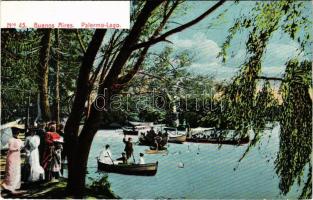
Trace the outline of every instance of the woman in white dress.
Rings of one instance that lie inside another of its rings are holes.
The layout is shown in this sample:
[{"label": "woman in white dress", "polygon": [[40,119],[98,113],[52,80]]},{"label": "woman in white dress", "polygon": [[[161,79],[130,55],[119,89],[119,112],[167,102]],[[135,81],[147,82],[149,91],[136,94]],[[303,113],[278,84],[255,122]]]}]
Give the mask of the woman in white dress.
[{"label": "woman in white dress", "polygon": [[8,151],[6,161],[5,175],[5,179],[2,185],[3,188],[10,191],[14,194],[14,193],[18,193],[15,191],[20,188],[21,184],[21,162],[20,151],[23,146],[23,142],[19,139],[17,137],[20,131],[20,129],[13,127],[12,128],[13,137],[9,139],[8,144]]},{"label": "woman in white dress", "polygon": [[44,180],[44,170],[41,166],[40,163],[38,147],[40,144],[40,137],[37,135],[35,135],[35,131],[33,129],[31,132],[31,135],[26,138],[25,145],[27,148],[29,157],[28,158],[28,162],[30,166],[30,173],[28,179],[28,181],[33,182],[37,181]]},{"label": "woman in white dress", "polygon": [[104,147],[106,148],[102,150],[99,156],[99,161],[106,164],[113,164],[112,155],[110,148],[109,150],[110,146],[108,144]]}]

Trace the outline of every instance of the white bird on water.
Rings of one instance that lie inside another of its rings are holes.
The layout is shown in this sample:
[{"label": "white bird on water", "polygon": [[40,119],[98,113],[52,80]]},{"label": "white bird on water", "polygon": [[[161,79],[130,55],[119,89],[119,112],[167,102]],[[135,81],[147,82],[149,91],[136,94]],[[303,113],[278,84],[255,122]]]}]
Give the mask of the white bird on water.
[{"label": "white bird on water", "polygon": [[184,163],[183,162],[179,162],[177,166],[179,168],[184,168]]}]

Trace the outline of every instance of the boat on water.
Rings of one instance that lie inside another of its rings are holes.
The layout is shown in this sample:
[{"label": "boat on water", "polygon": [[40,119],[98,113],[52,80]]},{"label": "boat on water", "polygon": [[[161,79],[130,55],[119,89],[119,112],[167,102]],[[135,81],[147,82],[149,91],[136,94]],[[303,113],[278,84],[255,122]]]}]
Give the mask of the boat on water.
[{"label": "boat on water", "polygon": [[147,135],[141,134],[138,139],[139,143],[139,145],[151,146],[156,147],[156,140],[159,146],[157,147],[160,149],[162,148],[167,144],[168,140],[168,136],[163,135],[161,136],[155,136],[149,134],[149,133],[145,134]]},{"label": "boat on water", "polygon": [[127,135],[138,135],[139,131],[139,130],[134,129],[136,128],[128,127],[122,127],[123,133]]},{"label": "boat on water", "polygon": [[153,149],[148,149],[144,151],[146,152],[144,153],[149,154],[168,154],[168,150],[166,149],[159,150]]},{"label": "boat on water", "polygon": [[236,138],[233,136],[235,132],[234,130],[217,130],[214,128],[202,128],[201,127],[191,130],[191,131],[186,139],[187,142],[204,143],[220,144],[237,145],[241,145],[249,143],[250,140],[248,136],[241,138]]},{"label": "boat on water", "polygon": [[154,163],[140,164],[121,164],[123,163],[117,164],[107,164],[103,163],[98,160],[98,169],[99,171],[103,171],[111,173],[117,173],[129,175],[151,176],[153,176],[157,173],[158,163],[159,162]]},{"label": "boat on water", "polygon": [[228,138],[230,139],[214,138],[201,138],[193,137],[191,138],[187,137],[186,140],[187,142],[202,143],[220,144],[237,145],[241,145],[249,143],[250,140],[249,137],[245,137],[240,139],[236,139]]},{"label": "boat on water", "polygon": [[138,135],[139,133],[143,133],[150,129],[153,125],[153,123],[151,122],[133,122],[129,121],[127,125],[127,126],[122,127],[123,133],[127,135]]},{"label": "boat on water", "polygon": [[168,135],[168,142],[173,143],[182,143],[186,141],[186,138],[187,136],[185,131],[178,131],[177,128],[168,127],[164,127],[166,128],[163,128],[163,132],[164,130]]},{"label": "boat on water", "polygon": [[186,141],[187,137],[186,135],[169,135],[168,142],[173,143],[184,143]]}]

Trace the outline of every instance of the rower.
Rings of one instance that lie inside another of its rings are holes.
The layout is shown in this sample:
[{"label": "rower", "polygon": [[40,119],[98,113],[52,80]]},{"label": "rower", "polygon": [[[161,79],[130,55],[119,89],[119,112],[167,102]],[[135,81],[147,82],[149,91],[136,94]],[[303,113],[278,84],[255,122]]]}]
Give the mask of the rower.
[{"label": "rower", "polygon": [[123,143],[124,141],[125,146],[124,151],[126,152],[126,156],[128,160],[132,155],[133,153],[133,149],[132,138],[130,137],[129,136],[128,140],[126,140],[126,136],[124,133]]},{"label": "rower", "polygon": [[112,155],[110,148],[110,145],[107,144],[105,147],[106,148],[102,150],[99,156],[99,161],[106,164],[113,164]]}]

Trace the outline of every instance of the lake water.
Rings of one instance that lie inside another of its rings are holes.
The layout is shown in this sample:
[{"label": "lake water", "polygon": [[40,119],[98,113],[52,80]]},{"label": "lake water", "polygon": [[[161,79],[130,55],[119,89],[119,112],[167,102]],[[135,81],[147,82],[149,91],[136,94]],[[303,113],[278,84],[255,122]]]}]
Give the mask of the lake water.
[{"label": "lake water", "polygon": [[[264,136],[259,145],[252,149],[246,157],[239,163],[238,161],[248,145],[238,146],[225,145],[220,148],[215,144],[199,144],[195,143],[173,144],[169,144],[167,155],[155,154],[145,154],[145,162],[152,162],[159,161],[159,166],[156,176],[146,177],[125,175],[109,173],[109,180],[112,190],[118,195],[123,198],[140,199],[147,198],[151,199],[160,198],[165,198],[222,199],[227,199],[231,198],[236,199],[243,198],[247,199],[274,198],[297,198],[300,192],[298,186],[294,186],[287,196],[281,196],[278,186],[279,179],[275,172],[274,163],[279,146],[279,125],[273,129],[265,131]],[[97,168],[96,158],[105,144],[110,144],[113,158],[119,157],[124,148],[122,140],[123,136],[122,132],[118,130],[101,130],[96,135],[93,142],[88,163],[88,176],[94,178],[101,176],[105,173],[97,173]],[[134,148],[134,154],[137,160],[140,152],[144,152],[149,147],[136,145]],[[178,168],[180,162],[184,163],[184,168]],[[137,137],[133,135],[133,141],[137,141]]]}]

